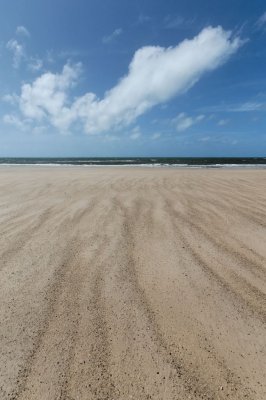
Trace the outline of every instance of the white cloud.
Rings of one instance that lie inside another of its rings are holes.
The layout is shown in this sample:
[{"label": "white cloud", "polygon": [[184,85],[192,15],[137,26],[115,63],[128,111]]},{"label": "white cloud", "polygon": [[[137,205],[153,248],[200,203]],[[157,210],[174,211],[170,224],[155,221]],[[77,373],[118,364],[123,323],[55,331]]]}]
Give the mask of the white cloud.
[{"label": "white cloud", "polygon": [[198,139],[198,141],[203,142],[207,142],[211,140],[212,138],[209,136],[204,136],[206,137],[202,137]]},{"label": "white cloud", "polygon": [[[46,58],[46,62],[50,64],[54,64],[55,62],[55,56],[53,52],[53,50],[47,50],[45,60]],[[72,56],[72,55],[70,56],[71,58]],[[69,57],[69,55],[67,56]],[[59,55],[60,57],[60,54]]]},{"label": "white cloud", "polygon": [[137,139],[142,135],[138,132],[131,134],[130,137],[132,140],[136,140]]},{"label": "white cloud", "polygon": [[218,126],[224,126],[228,124],[229,123],[229,119],[222,119],[218,121]]},{"label": "white cloud", "polygon": [[[226,135],[221,135],[217,136],[207,136],[198,138],[197,141],[200,142],[205,143],[210,142],[219,144],[234,145],[238,144],[239,142],[238,140],[234,139],[233,140],[231,136],[229,137],[224,136]],[[232,135],[233,133],[229,134]]]},{"label": "white cloud", "polygon": [[264,26],[266,23],[266,12],[264,12],[259,19],[258,19],[256,24],[258,28],[260,28],[264,27]]},{"label": "white cloud", "polygon": [[204,119],[206,117],[203,115],[199,115],[195,117],[191,117],[186,115],[185,113],[180,113],[177,117],[172,120],[172,123],[175,125],[178,132],[182,132],[186,130],[192,126],[198,123]]},{"label": "white cloud", "polygon": [[21,37],[19,40],[12,38],[7,42],[6,47],[13,55],[13,65],[15,68],[19,68],[22,62],[27,63],[27,66],[30,71],[35,72],[40,71],[43,66],[43,62],[40,58],[27,55],[25,42],[22,37],[30,37],[29,31],[23,26],[18,26],[16,30],[16,35]]},{"label": "white cloud", "polygon": [[150,137],[154,140],[159,139],[161,137],[161,133],[155,133]]},{"label": "white cloud", "polygon": [[164,26],[166,29],[170,29],[187,28],[191,26],[195,21],[195,19],[186,19],[179,15],[174,16],[172,15],[167,15],[164,19]]},{"label": "white cloud", "polygon": [[205,117],[206,116],[202,114],[200,115],[199,115],[195,118],[196,122],[198,122],[202,121]]},{"label": "white cloud", "polygon": [[57,128],[61,130],[67,130],[69,126],[73,121],[73,117],[76,111],[77,104],[78,106],[79,104],[81,112],[82,103],[87,97],[82,98],[73,104],[73,110],[67,107],[68,100],[67,91],[74,86],[81,70],[81,65],[77,64],[73,66],[65,65],[61,74],[53,74],[49,72],[36,79],[32,85],[28,84],[24,84],[21,90],[21,94],[19,102],[22,114],[27,117],[39,121],[46,118]]},{"label": "white cloud", "polygon": [[43,65],[43,60],[42,60],[39,58],[32,57],[30,60],[29,65],[28,63],[28,68],[33,72],[37,72],[42,69]]},{"label": "white cloud", "polygon": [[7,95],[3,95],[1,99],[3,101],[6,103],[13,105],[17,104],[18,100],[19,100],[19,96],[18,96],[15,94],[5,94]]},{"label": "white cloud", "polygon": [[256,102],[248,102],[238,105],[232,106],[231,109],[232,112],[249,112],[261,110],[263,107],[265,110],[265,104]]},{"label": "white cloud", "polygon": [[116,135],[108,134],[104,135],[103,134],[102,140],[105,142],[112,142],[119,141],[120,139],[120,137]]},{"label": "white cloud", "polygon": [[153,19],[150,16],[142,14],[141,13],[138,17],[137,22],[137,24],[141,25],[151,21]]},{"label": "white cloud", "polygon": [[226,112],[230,113],[239,112],[246,112],[261,111],[265,111],[266,109],[266,104],[261,102],[253,101],[249,101],[247,102],[236,104],[224,104],[216,106],[211,106],[202,108],[203,113],[204,112]]},{"label": "white cloud", "polygon": [[141,134],[140,129],[137,125],[137,127],[133,128],[132,132],[130,136],[130,137],[132,140],[136,140],[136,139],[140,138]]},{"label": "white cloud", "polygon": [[207,27],[197,36],[189,40],[185,40],[175,47],[166,48],[155,46],[143,47],[136,52],[129,66],[128,74],[121,79],[113,88],[105,93],[104,97],[100,99],[93,93],[87,93],[71,102],[69,96],[69,91],[76,82],[80,73],[80,65],[65,65],[62,72],[58,74],[48,72],[40,76],[31,84],[23,84],[19,101],[21,111],[24,116],[39,121],[45,119],[58,129],[64,131],[68,130],[74,122],[82,124],[86,133],[90,134],[118,129],[132,123],[140,116],[155,106],[166,102],[175,96],[185,93],[206,73],[215,69],[224,63],[243,44],[239,38],[232,38],[231,33],[225,31],[220,27],[215,28]]},{"label": "white cloud", "polygon": [[107,44],[111,42],[116,38],[122,34],[123,30],[120,28],[118,28],[114,30],[110,35],[106,36],[103,37],[102,42],[105,44]]},{"label": "white cloud", "polygon": [[13,65],[16,69],[17,68],[19,67],[22,60],[25,56],[25,50],[23,44],[19,43],[16,39],[12,39],[7,42],[6,47],[13,55]]},{"label": "white cloud", "polygon": [[33,128],[32,133],[35,135],[40,135],[44,133],[47,129],[47,127],[46,126],[40,125],[41,126],[37,126]]},{"label": "white cloud", "polygon": [[8,125],[11,125],[15,127],[20,130],[25,130],[29,126],[27,120],[22,120],[18,117],[15,115],[9,114],[7,114],[3,116],[3,122]]},{"label": "white cloud", "polygon": [[27,37],[30,37],[30,33],[29,32],[24,26],[18,26],[16,30],[16,34],[19,35]]}]

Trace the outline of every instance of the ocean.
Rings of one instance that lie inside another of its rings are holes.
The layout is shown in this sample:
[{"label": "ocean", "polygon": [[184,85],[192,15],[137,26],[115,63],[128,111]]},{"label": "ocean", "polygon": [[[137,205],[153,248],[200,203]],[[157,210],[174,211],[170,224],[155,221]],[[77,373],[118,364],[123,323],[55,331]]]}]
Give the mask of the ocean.
[{"label": "ocean", "polygon": [[17,165],[32,166],[96,166],[125,166],[166,167],[191,168],[235,168],[239,167],[260,168],[266,168],[266,157],[236,157],[238,158],[230,157],[159,157],[88,157],[66,157],[62,158],[0,158],[0,165],[13,166]]}]

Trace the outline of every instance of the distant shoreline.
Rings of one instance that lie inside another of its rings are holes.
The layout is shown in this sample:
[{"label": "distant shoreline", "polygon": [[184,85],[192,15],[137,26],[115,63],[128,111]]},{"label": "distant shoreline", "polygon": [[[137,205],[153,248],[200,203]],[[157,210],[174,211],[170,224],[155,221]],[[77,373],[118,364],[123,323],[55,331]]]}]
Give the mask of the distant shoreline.
[{"label": "distant shoreline", "polygon": [[149,167],[192,168],[266,168],[266,157],[182,157],[126,157],[90,157],[86,158],[82,157],[55,157],[51,158],[37,157],[33,158],[29,157],[12,158],[4,157],[0,159],[0,166],[40,166],[55,167],[62,166],[66,167],[70,166],[93,167]]}]

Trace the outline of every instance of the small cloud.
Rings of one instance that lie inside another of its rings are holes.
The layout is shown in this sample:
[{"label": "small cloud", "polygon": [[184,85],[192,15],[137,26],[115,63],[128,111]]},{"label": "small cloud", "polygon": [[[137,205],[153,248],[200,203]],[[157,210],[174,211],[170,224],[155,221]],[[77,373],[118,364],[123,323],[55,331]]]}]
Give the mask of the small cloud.
[{"label": "small cloud", "polygon": [[250,102],[246,102],[237,104],[224,104],[216,106],[205,107],[201,109],[202,111],[207,112],[226,112],[230,113],[241,112],[266,111],[266,104],[264,103],[253,101]]},{"label": "small cloud", "polygon": [[47,50],[45,59],[47,63],[52,64],[55,62],[55,57],[52,50]]},{"label": "small cloud", "polygon": [[106,142],[113,142],[121,139],[117,136],[112,134],[107,134],[103,136],[103,141]]},{"label": "small cloud", "polygon": [[260,103],[256,102],[248,102],[241,104],[234,107],[233,106],[231,111],[236,112],[248,112],[261,110],[263,107],[265,110],[265,104]]},{"label": "small cloud", "polygon": [[176,128],[179,132],[187,130],[187,129],[193,125],[193,119],[190,117],[186,116],[186,114],[184,113],[182,113],[178,115],[178,117],[173,120],[173,123],[176,124]]},{"label": "small cloud", "polygon": [[177,117],[172,120],[172,123],[175,125],[178,132],[182,132],[186,130],[192,126],[198,123],[204,119],[206,117],[203,115],[199,115],[195,117],[191,117],[186,115],[185,113],[180,113]]},{"label": "small cloud", "polygon": [[16,34],[20,36],[30,37],[30,34],[28,30],[23,26],[18,26],[16,30]]},{"label": "small cloud", "polygon": [[19,96],[18,96],[15,94],[7,94],[3,96],[2,96],[1,100],[5,102],[6,103],[13,105],[15,105],[19,100]]},{"label": "small cloud", "polygon": [[181,26],[184,22],[184,18],[180,16],[175,16],[173,19],[173,17],[169,15],[167,16],[166,16],[164,20],[164,24],[165,28],[170,29],[175,29]]},{"label": "small cloud", "polygon": [[175,16],[171,15],[167,15],[164,19],[164,28],[169,29],[187,28],[193,24],[195,20],[196,19],[186,19],[183,17],[179,15]]},{"label": "small cloud", "polygon": [[11,114],[5,114],[3,118],[3,122],[8,125],[12,125],[18,129],[20,130],[24,130],[27,128],[28,124],[27,125],[27,120],[22,120],[16,116]]},{"label": "small cloud", "polygon": [[111,42],[116,38],[121,35],[123,31],[122,28],[118,28],[114,30],[110,35],[106,36],[103,37],[102,42],[105,44],[107,44]]},{"label": "small cloud", "polygon": [[229,111],[234,112],[243,112],[260,111],[265,110],[265,104],[256,102],[247,102],[245,103],[236,105],[231,107],[231,110],[229,107]]},{"label": "small cloud", "polygon": [[26,46],[22,36],[26,37],[30,37],[29,31],[23,26],[18,26],[16,30],[16,35],[22,37],[19,39],[15,39],[13,38],[8,41],[6,45],[7,50],[11,52],[13,56],[13,68],[19,68],[22,62],[27,64],[28,69],[34,72],[40,71],[43,66],[43,61],[36,56],[29,56],[26,51]]},{"label": "small cloud", "polygon": [[132,140],[136,140],[137,139],[142,135],[138,132],[131,134],[130,137]]},{"label": "small cloud", "polygon": [[266,12],[264,12],[258,20],[257,19],[256,26],[260,29],[264,28],[264,27],[266,23]]},{"label": "small cloud", "polygon": [[201,114],[202,115],[198,115],[195,119],[196,122],[198,122],[202,121],[205,117],[205,115]]},{"label": "small cloud", "polygon": [[219,120],[217,124],[219,125],[217,126],[224,126],[228,124],[229,123],[229,119],[222,119],[220,120]]},{"label": "small cloud", "polygon": [[25,51],[24,46],[15,39],[12,39],[7,42],[6,47],[13,55],[13,64],[14,68],[19,68],[21,62],[25,56]]},{"label": "small cloud", "polygon": [[141,14],[138,16],[137,23],[137,24],[141,25],[146,23],[150,21],[151,21],[152,18],[151,17],[146,15]]},{"label": "small cloud", "polygon": [[233,137],[227,137],[223,135],[215,135],[213,136],[207,136],[198,138],[197,141],[202,143],[206,143],[210,142],[218,144],[229,145],[235,145],[239,143],[240,142],[236,139],[231,138]]},{"label": "small cloud", "polygon": [[139,127],[135,127],[132,131],[131,136],[130,134],[130,138],[133,140],[137,140],[136,139],[140,138],[141,134]]},{"label": "small cloud", "polygon": [[47,127],[43,125],[39,125],[41,126],[37,126],[32,129],[32,133],[37,136],[43,134],[47,129]]},{"label": "small cloud", "polygon": [[41,59],[32,57],[29,64],[28,63],[28,68],[33,72],[37,72],[41,70],[43,66],[43,61]]},{"label": "small cloud", "polygon": [[210,136],[207,136],[197,139],[201,142],[207,142],[211,140],[211,137]]},{"label": "small cloud", "polygon": [[151,137],[152,140],[156,140],[160,138],[161,137],[161,133],[154,133]]}]

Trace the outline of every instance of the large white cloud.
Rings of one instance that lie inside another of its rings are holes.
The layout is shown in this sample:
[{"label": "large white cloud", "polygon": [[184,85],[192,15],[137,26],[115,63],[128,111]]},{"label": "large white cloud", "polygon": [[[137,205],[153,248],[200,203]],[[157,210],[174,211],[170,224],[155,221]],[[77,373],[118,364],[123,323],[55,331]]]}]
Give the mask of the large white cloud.
[{"label": "large white cloud", "polygon": [[70,102],[69,91],[78,78],[80,71],[80,65],[66,65],[61,74],[46,73],[39,77],[31,84],[26,84],[22,86],[19,102],[23,116],[38,121],[47,120],[55,127],[60,130],[68,130],[72,124],[78,122],[83,124],[86,133],[97,133],[124,126],[133,122],[141,115],[153,107],[187,91],[207,72],[215,69],[224,63],[240,46],[242,42],[238,37],[233,38],[231,32],[225,31],[220,27],[208,27],[201,31],[197,36],[190,40],[185,40],[175,47],[164,48],[157,46],[143,47],[136,52],[129,66],[128,73],[110,90],[105,93],[104,97],[100,99],[93,93],[88,93]]},{"label": "large white cloud", "polygon": [[80,64],[77,64],[73,67],[68,65],[65,65],[61,74],[54,74],[49,72],[44,74],[38,78],[31,84],[24,84],[22,87],[21,93],[19,101],[21,111],[24,116],[39,121],[48,119],[51,124],[61,130],[67,130],[77,116],[72,109],[72,107],[68,107],[68,98],[67,94],[69,89],[74,86],[79,75],[80,71]]}]

